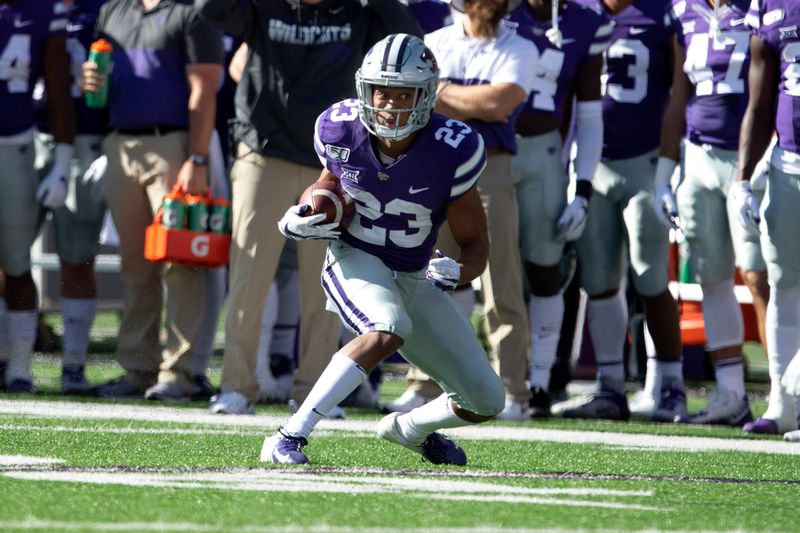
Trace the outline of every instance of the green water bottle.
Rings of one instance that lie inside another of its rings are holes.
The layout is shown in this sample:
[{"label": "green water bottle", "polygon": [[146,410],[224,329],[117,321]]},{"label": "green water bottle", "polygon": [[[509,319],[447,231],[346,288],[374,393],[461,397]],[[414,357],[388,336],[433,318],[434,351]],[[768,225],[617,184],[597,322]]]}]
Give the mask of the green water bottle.
[{"label": "green water bottle", "polygon": [[[93,42],[89,52],[89,61],[96,63],[98,66],[98,73],[108,75],[110,70],[113,48],[109,42],[103,39]],[[107,76],[105,82],[97,92],[87,92],[85,96],[87,107],[94,108],[104,108],[107,103],[109,87],[109,80]]]}]

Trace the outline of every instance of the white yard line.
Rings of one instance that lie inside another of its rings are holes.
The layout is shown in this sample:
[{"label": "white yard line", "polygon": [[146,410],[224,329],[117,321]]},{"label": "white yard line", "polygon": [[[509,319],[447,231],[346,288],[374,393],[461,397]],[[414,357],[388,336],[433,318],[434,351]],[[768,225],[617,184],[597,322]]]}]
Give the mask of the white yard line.
[{"label": "white yard line", "polygon": [[[447,430],[447,433],[465,440],[505,440],[573,443],[578,444],[592,444],[652,451],[708,452],[719,451],[731,451],[787,455],[800,455],[800,444],[773,440],[751,439],[732,439],[709,437],[675,436],[577,430],[565,430],[502,426],[489,424]],[[201,409],[189,408],[183,409],[156,405],[150,406],[104,404],[99,403],[57,402],[30,400],[0,400],[0,415],[20,415],[43,418],[98,420],[122,420],[216,426],[269,433],[286,421],[286,417],[269,415],[238,416],[212,415]],[[364,435],[374,435],[376,421],[358,420],[323,420],[319,425],[320,432],[335,430]],[[195,431],[170,428],[171,431]]]},{"label": "white yard line", "polygon": [[6,471],[1,476],[30,481],[64,482],[163,488],[291,493],[382,494],[394,494],[405,497],[485,503],[509,503],[535,505],[562,506],[662,512],[669,509],[638,503],[628,503],[620,500],[631,498],[651,498],[654,493],[648,490],[617,490],[601,488],[526,488],[514,484],[492,483],[453,479],[432,479],[420,476],[363,476],[291,473],[271,471],[150,473],[130,472],[95,472],[76,469],[72,470],[30,471]]}]

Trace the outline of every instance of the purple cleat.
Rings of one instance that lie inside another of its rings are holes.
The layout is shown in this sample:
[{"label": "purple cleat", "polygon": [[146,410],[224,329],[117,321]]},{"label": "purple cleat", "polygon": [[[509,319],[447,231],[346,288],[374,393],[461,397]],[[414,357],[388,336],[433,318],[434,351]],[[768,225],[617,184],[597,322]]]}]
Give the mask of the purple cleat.
[{"label": "purple cleat", "polygon": [[779,434],[779,429],[776,421],[768,418],[759,418],[755,421],[744,423],[743,430],[745,433],[764,434]]}]

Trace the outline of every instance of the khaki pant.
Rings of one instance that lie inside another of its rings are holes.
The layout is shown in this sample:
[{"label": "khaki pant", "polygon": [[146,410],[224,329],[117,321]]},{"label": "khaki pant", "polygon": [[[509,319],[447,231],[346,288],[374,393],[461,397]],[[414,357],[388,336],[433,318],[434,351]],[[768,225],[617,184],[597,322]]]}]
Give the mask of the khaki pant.
[{"label": "khaki pant", "polygon": [[[233,237],[230,262],[230,277],[226,337],[221,388],[222,392],[239,392],[255,403],[260,395],[255,372],[262,313],[271,283],[275,275],[284,241],[277,228],[277,223],[288,207],[296,203],[302,191],[319,177],[320,169],[262,156],[242,144],[231,173],[232,193]],[[327,241],[310,240],[298,242],[299,280],[301,291],[301,310],[299,340],[299,369],[295,376],[292,398],[297,401],[303,401],[334,352],[338,349],[339,321],[336,315],[325,310],[326,299],[321,287],[320,275],[325,255]]]},{"label": "khaki pant", "polygon": [[[178,172],[186,158],[186,132],[174,132],[164,135],[135,137],[110,133],[104,141],[104,151],[108,159],[106,186],[107,202],[120,237],[121,275],[125,289],[125,305],[118,335],[116,358],[133,383],[143,388],[153,385],[155,381],[176,382],[188,393],[194,390],[190,369],[190,345],[200,327],[205,307],[205,270],[168,263],[163,265],[145,260],[143,253],[146,227],[150,224],[165,195],[176,182]],[[162,280],[167,292],[166,313],[167,345],[162,355],[159,340],[163,299]]]},{"label": "khaki pant", "polygon": [[[504,385],[507,397],[527,404],[531,394],[526,382],[528,370],[529,330],[527,312],[523,296],[522,276],[519,243],[517,204],[511,171],[511,157],[505,154],[489,155],[486,169],[479,179],[479,189],[488,221],[490,241],[490,251],[488,265],[481,277],[484,300],[484,316],[493,364]],[[434,382],[426,383],[430,379],[417,369],[411,369],[406,377],[410,388],[425,396],[432,396],[436,389]],[[443,226],[438,247],[452,258],[457,249],[448,228]]]}]

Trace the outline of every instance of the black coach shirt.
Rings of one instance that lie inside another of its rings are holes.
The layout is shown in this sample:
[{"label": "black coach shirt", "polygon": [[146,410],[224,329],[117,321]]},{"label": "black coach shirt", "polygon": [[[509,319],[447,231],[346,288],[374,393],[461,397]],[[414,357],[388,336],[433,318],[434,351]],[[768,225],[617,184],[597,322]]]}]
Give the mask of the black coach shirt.
[{"label": "black coach shirt", "polygon": [[114,47],[109,99],[111,128],[126,128],[149,127],[157,124],[184,127],[188,126],[188,102],[189,90],[185,67],[190,64],[214,63],[222,65],[224,58],[222,34],[200,19],[190,0],[161,0],[151,11],[144,11],[140,0],[111,0],[102,7],[98,20],[97,32],[99,36],[108,40]]},{"label": "black coach shirt", "polygon": [[422,37],[422,32],[410,10],[397,0],[349,0],[323,0],[315,5],[308,5],[296,0],[194,0],[203,17],[216,26],[243,39],[249,45],[250,54],[236,94],[236,117],[246,125],[242,140],[248,146],[266,155],[310,166],[321,166],[313,146],[314,124],[319,114],[332,104],[348,97],[355,97],[355,72],[360,66],[365,52],[376,42],[389,33],[410,33]]}]

